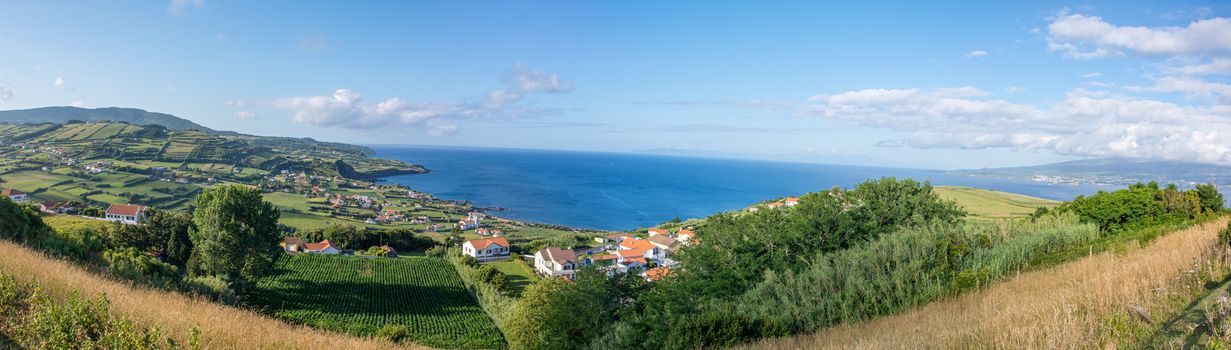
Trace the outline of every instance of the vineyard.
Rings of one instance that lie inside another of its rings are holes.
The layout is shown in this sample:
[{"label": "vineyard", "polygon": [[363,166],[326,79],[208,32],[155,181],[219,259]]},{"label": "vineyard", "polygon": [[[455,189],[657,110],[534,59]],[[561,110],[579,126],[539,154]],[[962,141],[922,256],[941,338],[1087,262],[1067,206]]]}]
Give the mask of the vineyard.
[{"label": "vineyard", "polygon": [[437,258],[417,257],[371,259],[353,257],[300,254],[281,257],[276,265],[277,273],[260,281],[253,303],[275,316],[314,327],[370,337],[385,326],[404,326],[409,332],[409,339],[420,345],[445,348],[505,348],[503,338],[492,321],[464,288],[462,282],[448,262]]}]

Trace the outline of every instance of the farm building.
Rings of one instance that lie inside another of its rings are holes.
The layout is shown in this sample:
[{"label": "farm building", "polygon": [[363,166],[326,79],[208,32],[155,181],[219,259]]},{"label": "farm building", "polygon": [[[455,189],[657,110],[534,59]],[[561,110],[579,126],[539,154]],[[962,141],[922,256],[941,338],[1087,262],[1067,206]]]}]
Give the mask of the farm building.
[{"label": "farm building", "polygon": [[303,252],[307,253],[324,254],[339,254],[341,251],[328,240],[324,240],[318,243],[309,243],[303,244]]},{"label": "farm building", "polygon": [[286,237],[280,245],[286,252],[300,252],[303,248],[304,242],[300,238],[296,237]]},{"label": "farm building", "polygon": [[105,218],[108,220],[114,221],[126,224],[136,224],[144,222],[146,215],[146,207],[138,205],[111,204],[105,213]]},{"label": "farm building", "polygon": [[5,196],[12,200],[16,202],[23,202],[27,200],[27,194],[21,191],[14,189],[10,188],[6,189],[0,190],[0,195]]}]

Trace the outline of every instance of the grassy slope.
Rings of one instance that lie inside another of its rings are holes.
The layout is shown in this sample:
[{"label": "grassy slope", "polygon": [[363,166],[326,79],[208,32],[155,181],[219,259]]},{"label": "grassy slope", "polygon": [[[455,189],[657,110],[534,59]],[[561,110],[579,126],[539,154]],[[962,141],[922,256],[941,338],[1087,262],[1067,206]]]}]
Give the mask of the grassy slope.
[{"label": "grassy slope", "polygon": [[997,219],[1027,216],[1040,207],[1052,207],[1060,204],[1060,202],[1017,194],[976,188],[948,186],[939,186],[934,189],[942,198],[955,201],[967,210],[972,218],[981,219]]},{"label": "grassy slope", "polygon": [[105,294],[111,302],[112,312],[128,317],[143,325],[156,327],[185,344],[190,330],[194,327],[201,331],[202,349],[379,349],[420,348],[409,344],[401,345],[341,335],[288,324],[245,310],[216,304],[202,299],[136,286],[95,275],[71,263],[48,257],[6,241],[0,241],[0,270],[12,274],[23,281],[36,281],[42,285],[42,291],[62,296],[75,292],[87,295]]},{"label": "grassy slope", "polygon": [[[1225,271],[1226,266],[1216,253],[1217,231],[1227,223],[1226,217],[1161,237],[1145,247],[1136,248],[1136,242],[1127,242],[1121,252],[1106,252],[1043,270],[1027,272],[1002,283],[949,300],[933,303],[908,312],[860,323],[829,328],[815,334],[768,340],[750,347],[770,349],[825,348],[1114,348],[1118,344],[1131,346],[1147,337],[1157,328],[1140,321],[1125,311],[1132,306],[1140,306],[1157,320],[1171,317],[1182,305],[1201,293],[1208,278],[1219,278],[1217,271]],[[1202,263],[1199,273],[1191,273],[1195,262]]]}]

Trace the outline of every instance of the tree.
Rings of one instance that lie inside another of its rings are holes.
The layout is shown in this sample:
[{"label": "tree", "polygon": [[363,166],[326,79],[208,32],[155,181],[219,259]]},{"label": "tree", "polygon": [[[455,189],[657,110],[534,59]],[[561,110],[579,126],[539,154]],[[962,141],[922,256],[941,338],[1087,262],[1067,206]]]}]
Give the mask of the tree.
[{"label": "tree", "polygon": [[1207,211],[1213,212],[1222,210],[1224,201],[1223,196],[1213,184],[1208,183],[1206,184],[1196,185],[1194,189],[1197,193],[1200,199],[1201,207]]},{"label": "tree", "polygon": [[21,243],[38,242],[51,233],[51,228],[44,223],[39,216],[36,210],[28,206],[22,205],[12,201],[6,196],[0,196],[0,238],[8,239]]},{"label": "tree", "polygon": [[147,213],[147,218],[143,225],[121,225],[111,230],[110,236],[112,245],[118,248],[131,248],[154,255],[166,263],[180,267],[184,267],[192,251],[192,243],[189,237],[189,232],[193,225],[192,217],[186,213],[181,212],[161,210],[150,208]]},{"label": "tree", "polygon": [[608,328],[615,318],[615,313],[623,307],[622,302],[628,300],[645,284],[636,274],[624,274],[610,279],[605,273],[592,268],[584,268],[576,274],[572,282],[559,278],[545,278],[528,287],[512,310],[504,328],[511,348],[518,349],[573,349],[584,348]]},{"label": "tree", "polygon": [[190,238],[193,244],[192,257],[195,263],[191,272],[195,276],[219,276],[232,283],[241,294],[259,277],[267,273],[272,264],[272,259],[279,236],[277,222],[280,216],[279,211],[270,203],[263,200],[259,189],[240,185],[226,185],[204,192],[196,198],[193,219],[195,227],[190,230]]}]

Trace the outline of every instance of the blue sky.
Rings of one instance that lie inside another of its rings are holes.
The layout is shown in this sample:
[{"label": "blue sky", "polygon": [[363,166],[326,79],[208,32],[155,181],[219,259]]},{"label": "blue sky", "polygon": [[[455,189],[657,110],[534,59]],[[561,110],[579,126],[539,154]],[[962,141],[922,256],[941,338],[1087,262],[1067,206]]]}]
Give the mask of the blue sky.
[{"label": "blue sky", "polygon": [[101,2],[4,1],[0,13],[0,110],[59,105],[134,107],[177,115],[213,128],[262,135],[302,136],[361,144],[416,144],[670,153],[839,163],[944,168],[1011,166],[1105,156],[1231,163],[1231,5],[1215,2],[1157,2],[902,3],[728,2],[461,1],[362,3],[343,2],[178,0]]}]

